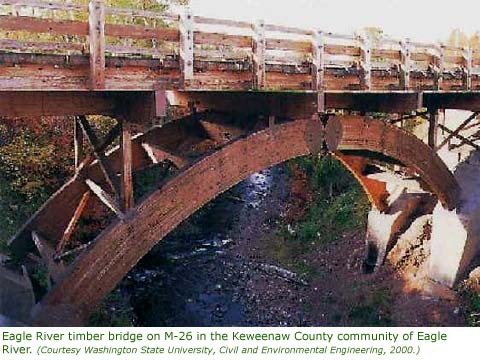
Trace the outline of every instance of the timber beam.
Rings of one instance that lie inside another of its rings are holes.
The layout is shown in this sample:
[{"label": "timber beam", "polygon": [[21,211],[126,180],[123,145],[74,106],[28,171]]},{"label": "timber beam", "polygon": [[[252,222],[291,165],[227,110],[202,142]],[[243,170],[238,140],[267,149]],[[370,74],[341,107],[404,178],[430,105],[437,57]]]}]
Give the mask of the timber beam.
[{"label": "timber beam", "polygon": [[85,135],[88,139],[92,146],[94,154],[98,161],[101,169],[104,175],[107,182],[116,195],[120,194],[118,180],[109,163],[104,152],[100,148],[100,142],[97,137],[94,130],[90,125],[88,121],[85,116],[80,116],[77,120],[82,128]]},{"label": "timber beam", "polygon": [[442,130],[446,132],[453,137],[460,139],[464,143],[471,146],[476,150],[480,150],[480,146],[475,143],[469,139],[457,133],[456,133],[445,126],[441,124],[438,124],[438,127]]},{"label": "timber beam", "polygon": [[[463,122],[453,131],[449,133],[449,134],[443,141],[436,149],[437,151],[439,150],[449,142],[452,138],[457,136],[463,130],[465,130],[468,124],[475,119],[477,119],[477,116],[479,112],[475,112],[470,116]],[[441,130],[445,131],[445,128]]]},{"label": "timber beam", "polygon": [[151,91],[138,91],[134,92],[126,91],[119,92],[109,91],[0,91],[0,116],[9,117],[65,116],[95,115],[120,116],[127,116],[137,123],[145,123],[158,116],[164,116],[166,107],[166,95],[163,89]]}]

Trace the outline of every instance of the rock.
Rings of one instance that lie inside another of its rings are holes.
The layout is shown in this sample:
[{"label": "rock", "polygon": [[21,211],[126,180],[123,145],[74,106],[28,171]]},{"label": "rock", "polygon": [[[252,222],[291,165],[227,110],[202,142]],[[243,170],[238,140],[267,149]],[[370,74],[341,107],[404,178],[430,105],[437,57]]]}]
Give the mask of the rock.
[{"label": "rock", "polygon": [[467,284],[470,289],[475,292],[480,294],[480,267],[478,267],[471,271],[467,280]]},{"label": "rock", "polygon": [[425,215],[416,219],[410,226],[399,238],[396,244],[392,249],[387,256],[387,260],[394,266],[398,266],[412,248],[417,247],[421,245],[423,240],[422,237],[426,226],[429,221],[431,221],[431,215]]}]

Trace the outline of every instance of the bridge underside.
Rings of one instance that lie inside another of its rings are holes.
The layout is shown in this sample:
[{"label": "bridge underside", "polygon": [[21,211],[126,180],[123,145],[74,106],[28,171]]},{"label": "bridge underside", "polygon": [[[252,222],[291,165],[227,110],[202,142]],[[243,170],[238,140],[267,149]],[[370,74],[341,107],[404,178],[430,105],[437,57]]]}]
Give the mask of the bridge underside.
[{"label": "bridge underside", "polygon": [[[92,162],[93,158],[86,158],[74,177],[63,187],[28,221],[11,242],[11,246],[21,258],[36,251],[48,266],[54,286],[36,307],[33,322],[40,325],[81,324],[90,312],[116,285],[133,266],[159,241],[185,219],[206,203],[253,173],[299,156],[318,153],[327,150],[335,153],[359,181],[375,208],[385,212],[388,206],[385,200],[388,196],[385,183],[367,177],[366,168],[384,162],[397,164],[419,179],[425,189],[437,197],[446,208],[455,208],[458,191],[455,179],[435,153],[420,140],[397,127],[381,121],[358,116],[330,117],[326,128],[317,116],[300,119],[238,115],[207,111],[197,113],[153,129],[132,139],[129,156],[125,157],[124,136],[121,141],[122,147]],[[136,173],[149,168],[174,169],[173,173],[151,194],[134,206],[125,206],[123,193],[116,197],[112,179],[124,180],[126,158],[130,158],[131,172]],[[92,219],[101,216],[112,221],[91,243],[78,246],[72,239],[81,217]],[[79,122],[88,129],[89,124]]]},{"label": "bridge underside", "polygon": [[0,91],[0,116],[15,117],[86,115],[104,115],[127,118],[130,122],[145,123],[156,117],[164,117],[168,104],[199,111],[209,110],[248,115],[279,116],[291,118],[308,117],[317,113],[330,110],[345,110],[362,112],[407,113],[426,107],[431,113],[438,109],[457,109],[475,111],[480,111],[480,92],[360,92],[328,91],[321,95],[314,92],[266,92],[228,91],[180,91],[176,90],[136,91]]}]

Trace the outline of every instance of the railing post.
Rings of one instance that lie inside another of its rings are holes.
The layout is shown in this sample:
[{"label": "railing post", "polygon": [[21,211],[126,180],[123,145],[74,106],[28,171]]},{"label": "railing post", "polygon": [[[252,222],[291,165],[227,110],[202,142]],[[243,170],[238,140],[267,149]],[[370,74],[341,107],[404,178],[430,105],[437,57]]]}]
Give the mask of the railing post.
[{"label": "railing post", "polygon": [[410,84],[411,62],[411,48],[410,43],[408,39],[405,39],[407,40],[401,42],[401,56],[402,66],[401,64],[402,70],[402,87],[406,90],[410,89]]},{"label": "railing post", "polygon": [[365,90],[371,90],[371,42],[370,38],[367,34],[359,38],[360,42],[361,54],[361,66],[363,71],[362,84],[362,88]]},{"label": "railing post", "polygon": [[464,48],[464,54],[463,54],[465,61],[465,76],[464,85],[466,90],[471,90],[472,69],[472,56],[473,52],[471,48]]},{"label": "railing post", "polygon": [[437,68],[438,66],[436,77],[436,90],[441,90],[443,85],[443,81],[444,63],[444,46],[443,44],[439,44],[438,50],[439,52],[438,61]]},{"label": "railing post", "polygon": [[313,37],[312,50],[313,54],[312,75],[312,90],[317,91],[317,112],[321,113],[325,112],[324,80],[325,58],[325,37],[323,32],[319,30],[313,31]]},{"label": "railing post", "polygon": [[253,42],[253,88],[257,90],[265,88],[265,80],[266,76],[265,61],[266,41],[265,34],[265,23],[262,19],[255,22],[253,29],[254,33]]},{"label": "railing post", "polygon": [[90,88],[93,90],[105,89],[105,10],[103,1],[99,0],[90,0],[89,5],[89,35],[88,37],[89,41],[90,61]]},{"label": "railing post", "polygon": [[194,77],[194,17],[190,9],[188,9],[181,15],[179,27],[180,31],[180,62],[182,87],[185,88],[189,87]]}]

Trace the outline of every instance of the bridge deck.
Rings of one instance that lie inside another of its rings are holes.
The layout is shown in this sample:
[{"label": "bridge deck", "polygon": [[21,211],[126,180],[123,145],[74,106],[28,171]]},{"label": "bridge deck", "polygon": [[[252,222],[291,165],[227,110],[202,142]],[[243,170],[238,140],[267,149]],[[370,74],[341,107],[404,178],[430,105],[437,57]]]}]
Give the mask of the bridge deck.
[{"label": "bridge deck", "polygon": [[480,90],[480,51],[476,50],[384,38],[377,39],[265,24],[200,17],[187,12],[181,15],[163,12],[107,7],[100,1],[90,1],[89,5],[66,4],[36,0],[0,0],[0,88],[5,91],[128,91],[148,91],[162,89],[321,92],[451,92]]}]

